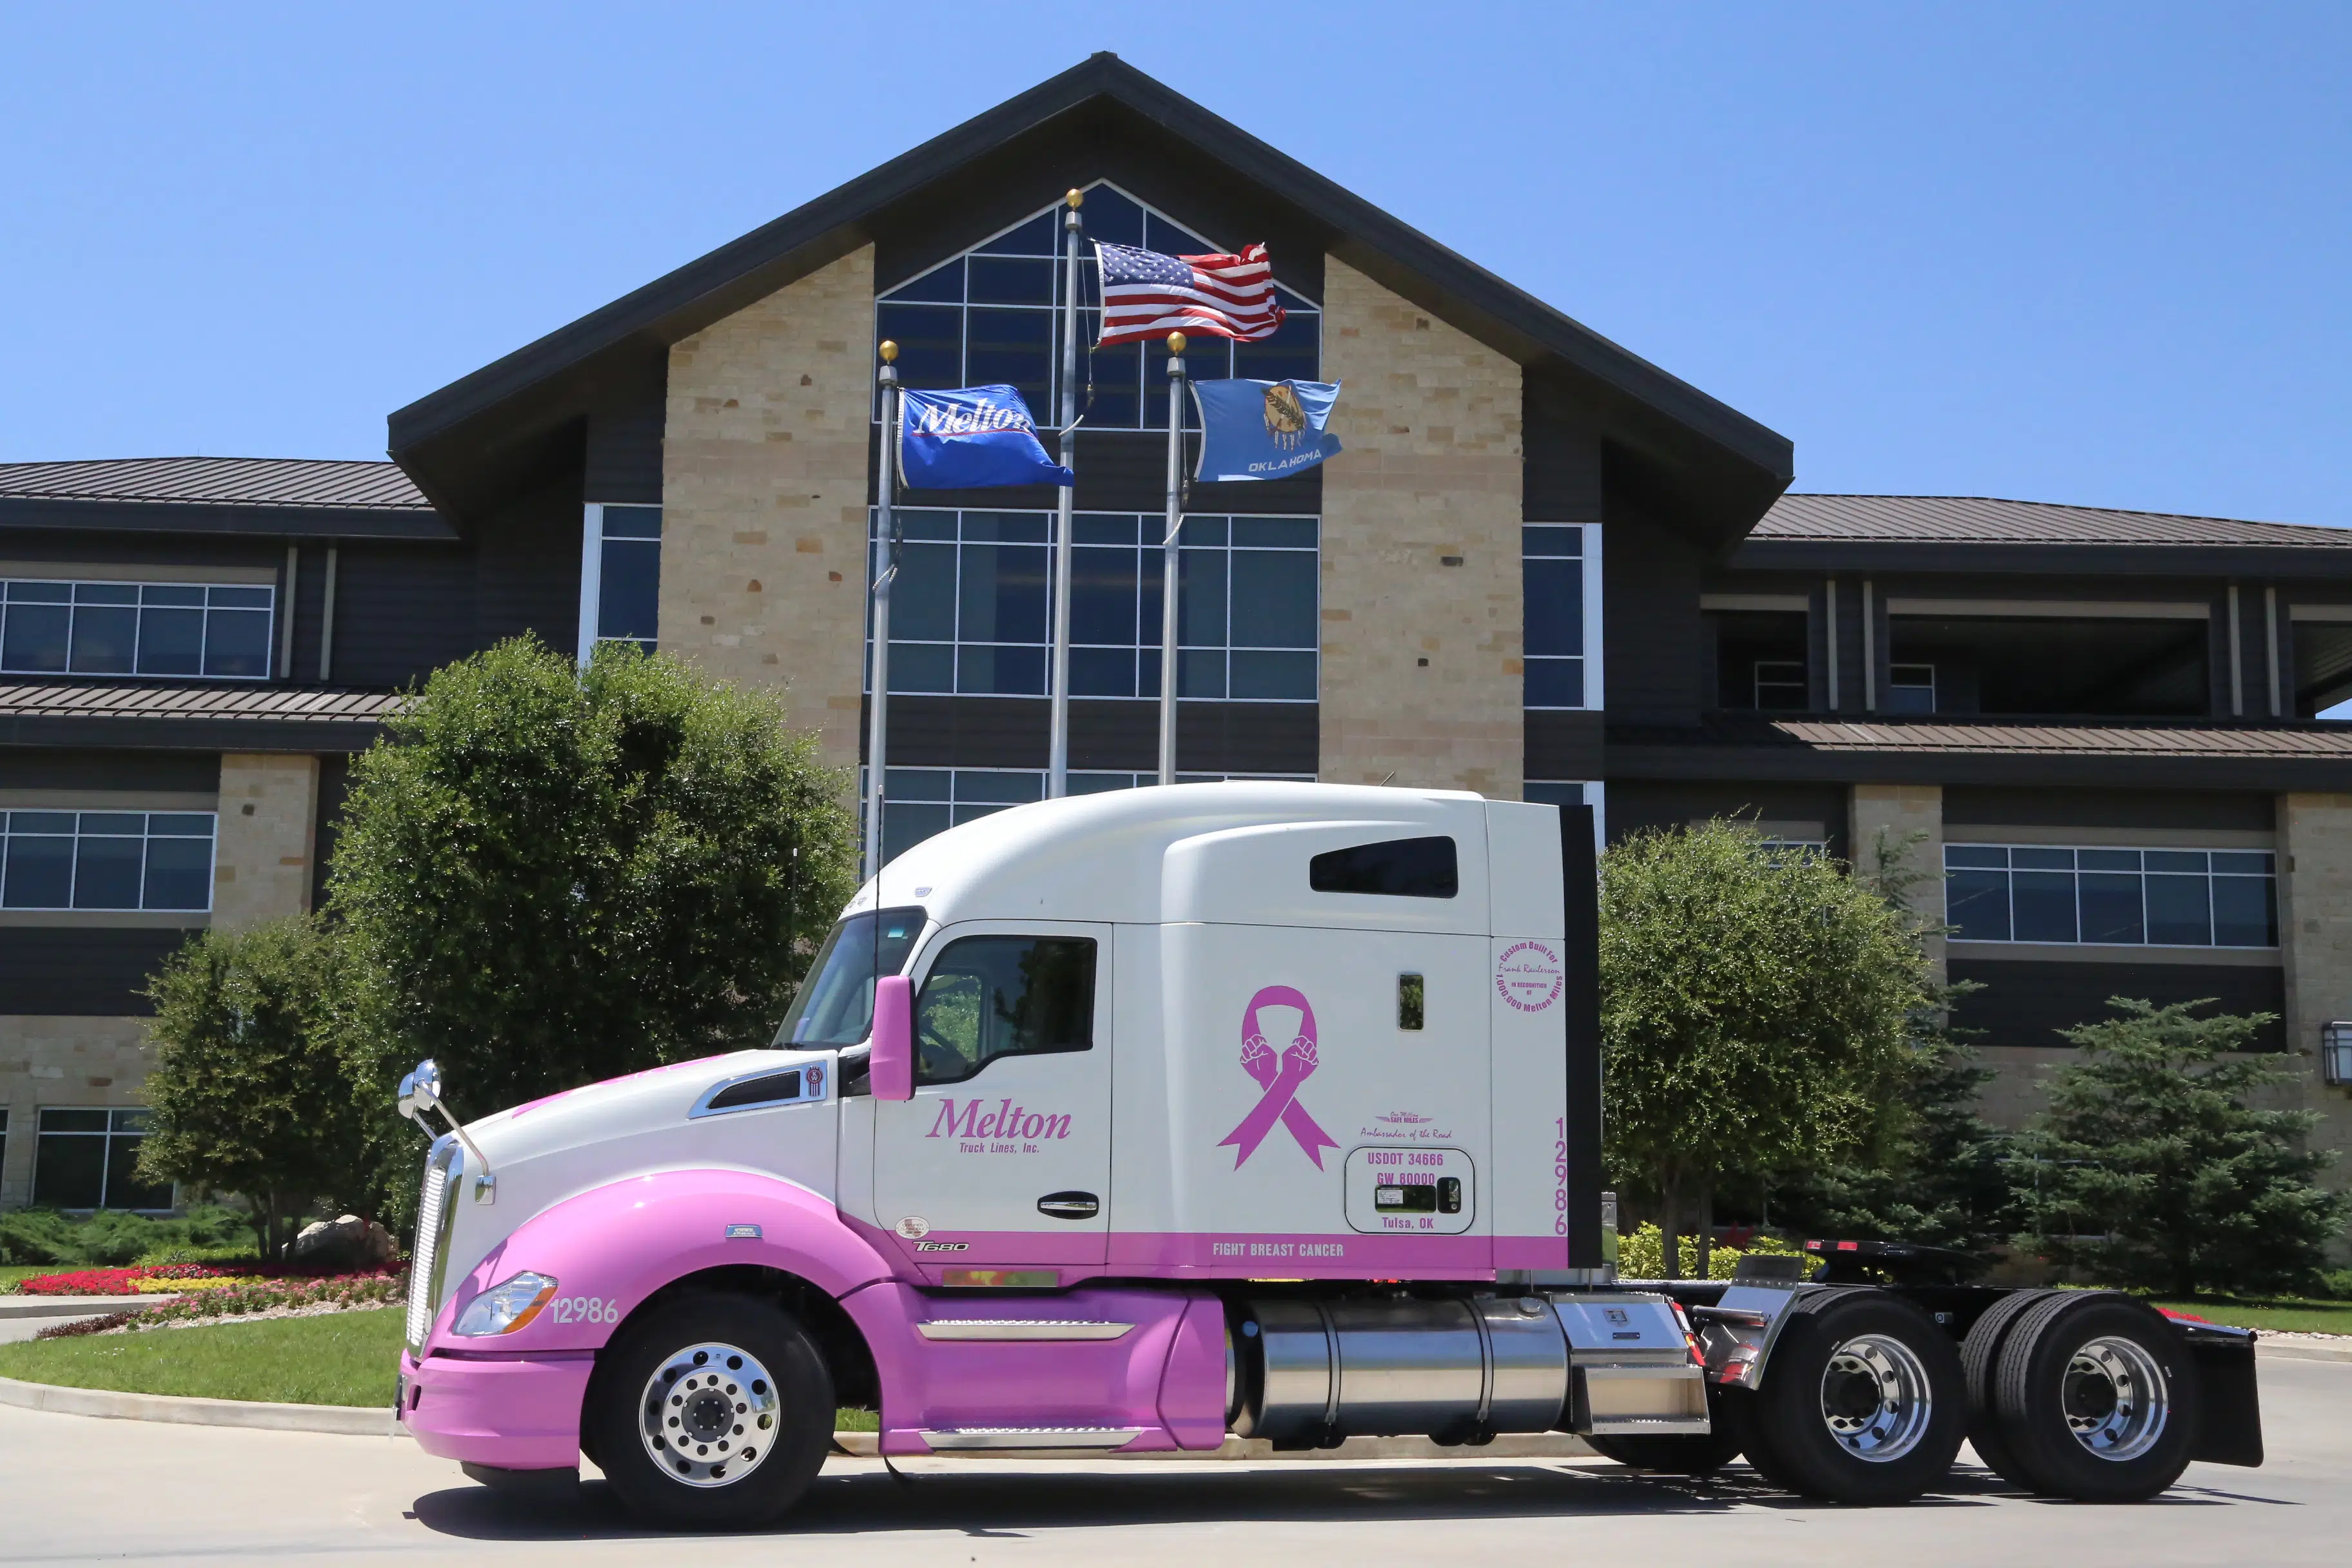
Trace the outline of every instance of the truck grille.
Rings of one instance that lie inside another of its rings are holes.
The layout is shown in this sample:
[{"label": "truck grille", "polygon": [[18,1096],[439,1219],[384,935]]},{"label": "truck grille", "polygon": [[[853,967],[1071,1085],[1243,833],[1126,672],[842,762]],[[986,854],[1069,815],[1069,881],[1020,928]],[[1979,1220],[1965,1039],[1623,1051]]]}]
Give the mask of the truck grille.
[{"label": "truck grille", "polygon": [[421,1354],[438,1301],[446,1267],[451,1221],[462,1168],[462,1151],[449,1139],[429,1157],[420,1198],[417,1226],[409,1273],[405,1336],[411,1352]]}]

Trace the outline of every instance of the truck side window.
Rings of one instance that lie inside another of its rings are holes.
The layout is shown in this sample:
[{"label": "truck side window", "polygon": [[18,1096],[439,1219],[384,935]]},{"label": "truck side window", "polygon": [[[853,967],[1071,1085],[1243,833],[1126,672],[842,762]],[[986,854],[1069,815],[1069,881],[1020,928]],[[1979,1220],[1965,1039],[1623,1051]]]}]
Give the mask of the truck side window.
[{"label": "truck side window", "polygon": [[951,942],[932,966],[917,999],[914,1020],[918,1084],[946,1084],[969,1079],[999,1056],[1080,1051],[1090,1049],[1097,943],[1089,939],[976,935]]},{"label": "truck side window", "polygon": [[1430,837],[1386,841],[1352,847],[1317,855],[1310,861],[1310,889],[1315,891],[1408,897],[1450,899],[1458,895],[1459,879],[1456,843],[1449,837]]}]

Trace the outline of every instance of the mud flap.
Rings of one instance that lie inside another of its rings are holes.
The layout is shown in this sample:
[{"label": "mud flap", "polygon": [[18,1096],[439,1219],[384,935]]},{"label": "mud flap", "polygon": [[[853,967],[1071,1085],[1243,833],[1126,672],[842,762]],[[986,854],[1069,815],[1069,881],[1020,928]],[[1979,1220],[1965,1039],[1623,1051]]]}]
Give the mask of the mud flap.
[{"label": "mud flap", "polygon": [[2199,1372],[2202,1395],[2202,1420],[2189,1458],[2194,1461],[2253,1468],[2264,1463],[2253,1333],[2183,1323],[2184,1336]]}]

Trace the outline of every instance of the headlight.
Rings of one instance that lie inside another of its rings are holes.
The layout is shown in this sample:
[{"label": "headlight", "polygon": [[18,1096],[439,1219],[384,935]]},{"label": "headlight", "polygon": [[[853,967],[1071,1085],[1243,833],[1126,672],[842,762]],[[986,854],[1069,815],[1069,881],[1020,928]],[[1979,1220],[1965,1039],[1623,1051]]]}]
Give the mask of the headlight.
[{"label": "headlight", "polygon": [[495,1285],[470,1301],[455,1326],[454,1333],[467,1337],[493,1336],[519,1331],[532,1321],[555,1293],[558,1283],[553,1278],[524,1271]]}]

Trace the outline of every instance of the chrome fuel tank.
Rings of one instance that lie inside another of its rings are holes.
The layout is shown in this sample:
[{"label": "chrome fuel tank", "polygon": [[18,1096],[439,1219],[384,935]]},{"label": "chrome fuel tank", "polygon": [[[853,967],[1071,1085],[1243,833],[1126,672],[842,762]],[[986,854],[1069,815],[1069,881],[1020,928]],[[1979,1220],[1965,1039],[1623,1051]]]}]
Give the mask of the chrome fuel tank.
[{"label": "chrome fuel tank", "polygon": [[1237,1371],[1233,1429],[1242,1436],[1265,1437],[1283,1448],[1327,1446],[1350,1436],[1426,1435],[1457,1442],[1498,1433],[1546,1432],[1560,1425],[1570,1394],[1568,1342],[1549,1303],[1537,1297],[1464,1299],[1268,1300],[1245,1302],[1237,1310]]}]

